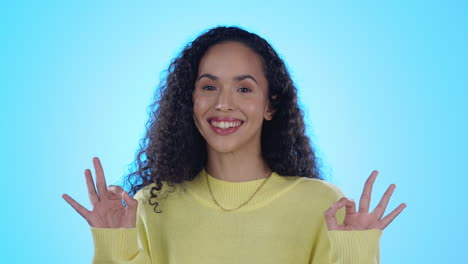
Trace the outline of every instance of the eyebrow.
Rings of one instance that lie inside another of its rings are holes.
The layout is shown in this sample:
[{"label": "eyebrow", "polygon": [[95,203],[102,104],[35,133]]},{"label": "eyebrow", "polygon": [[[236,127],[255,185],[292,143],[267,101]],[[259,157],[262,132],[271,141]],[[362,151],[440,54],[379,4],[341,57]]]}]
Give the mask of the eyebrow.
[{"label": "eyebrow", "polygon": [[[252,79],[258,86],[258,83],[256,79],[252,76],[248,74],[243,74],[245,75],[241,75],[233,77],[233,79],[237,81],[241,81],[245,79]],[[205,77],[208,78],[212,80],[216,80],[220,79],[216,76],[208,73],[203,73],[205,74],[200,75],[197,80],[198,82],[201,78]]]}]

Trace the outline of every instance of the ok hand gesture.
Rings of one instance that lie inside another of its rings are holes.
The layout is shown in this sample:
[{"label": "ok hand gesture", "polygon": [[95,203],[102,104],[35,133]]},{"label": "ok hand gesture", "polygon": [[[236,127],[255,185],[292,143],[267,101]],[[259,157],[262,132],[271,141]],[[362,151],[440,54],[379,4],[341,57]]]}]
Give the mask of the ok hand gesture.
[{"label": "ok hand gesture", "polygon": [[[324,213],[327,225],[329,230],[357,230],[378,229],[382,230],[388,226],[402,211],[406,206],[405,202],[401,204],[389,214],[383,218],[382,217],[385,211],[391,195],[396,187],[394,184],[390,185],[380,202],[373,212],[369,214],[369,209],[373,184],[379,171],[373,171],[367,180],[360,200],[359,211],[356,213],[356,206],[354,201],[344,197],[336,202]],[[345,206],[346,208],[345,218],[343,224],[339,225],[335,219],[336,211]]]},{"label": "ok hand gesture", "polygon": [[[88,190],[89,198],[93,207],[92,211],[88,210],[65,193],[61,196],[88,222],[91,227],[100,228],[133,228],[136,224],[136,212],[138,204],[137,200],[134,199],[119,186],[111,186],[107,188],[106,182],[103,170],[99,159],[96,156],[93,160],[95,170],[98,193],[96,191],[90,169],[85,170],[85,176]],[[127,206],[123,206],[121,199],[123,199]]]}]

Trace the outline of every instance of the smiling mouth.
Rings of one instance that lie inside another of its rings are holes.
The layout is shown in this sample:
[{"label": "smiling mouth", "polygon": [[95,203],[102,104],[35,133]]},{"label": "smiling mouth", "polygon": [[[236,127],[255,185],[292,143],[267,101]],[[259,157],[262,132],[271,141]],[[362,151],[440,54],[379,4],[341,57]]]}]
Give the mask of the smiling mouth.
[{"label": "smiling mouth", "polygon": [[220,135],[228,135],[233,133],[239,129],[242,125],[244,123],[243,121],[239,121],[227,122],[223,121],[219,122],[211,120],[212,121],[209,121],[210,126],[214,132]]},{"label": "smiling mouth", "polygon": [[208,122],[212,125],[211,126],[222,129],[226,129],[238,127],[242,125],[243,123],[243,121],[232,121],[226,122],[228,121],[222,121],[218,122],[218,121],[211,120]]}]

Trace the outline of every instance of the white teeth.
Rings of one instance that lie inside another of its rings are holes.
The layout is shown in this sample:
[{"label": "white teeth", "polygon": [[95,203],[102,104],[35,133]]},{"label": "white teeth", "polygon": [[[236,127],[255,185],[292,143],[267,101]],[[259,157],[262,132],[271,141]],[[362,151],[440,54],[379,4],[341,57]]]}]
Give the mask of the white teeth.
[{"label": "white teeth", "polygon": [[212,121],[210,122],[213,126],[224,129],[233,127],[237,127],[241,125],[241,123],[240,121],[234,122],[225,122],[223,121],[221,122]]}]

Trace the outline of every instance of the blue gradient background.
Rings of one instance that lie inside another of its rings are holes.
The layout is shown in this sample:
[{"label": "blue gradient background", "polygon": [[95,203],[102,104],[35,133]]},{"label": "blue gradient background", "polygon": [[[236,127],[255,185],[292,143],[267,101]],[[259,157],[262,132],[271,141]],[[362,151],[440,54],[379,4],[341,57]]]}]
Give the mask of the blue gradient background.
[{"label": "blue gradient background", "polygon": [[381,241],[381,263],[460,263],[468,261],[466,254],[466,174],[467,94],[467,5],[459,1],[390,1],[386,3],[346,1],[301,2],[297,1],[270,1],[263,3],[252,1],[219,2],[159,1],[17,1],[3,4],[0,12],[1,46],[1,130],[3,195],[1,263],[89,263],[93,254],[93,246],[88,224],[60,196],[67,193],[89,207],[83,171],[92,167],[91,157],[97,156],[101,158],[109,183],[117,183],[133,159],[147,119],[147,107],[151,102],[154,90],[170,61],[186,43],[205,30],[220,24],[241,26],[266,38],[285,60],[299,91],[310,135],[323,162],[324,174],[349,196],[358,200],[365,180],[374,168],[381,171],[374,188],[374,207],[390,183],[398,184],[387,212],[405,201],[409,206],[385,231]]}]

